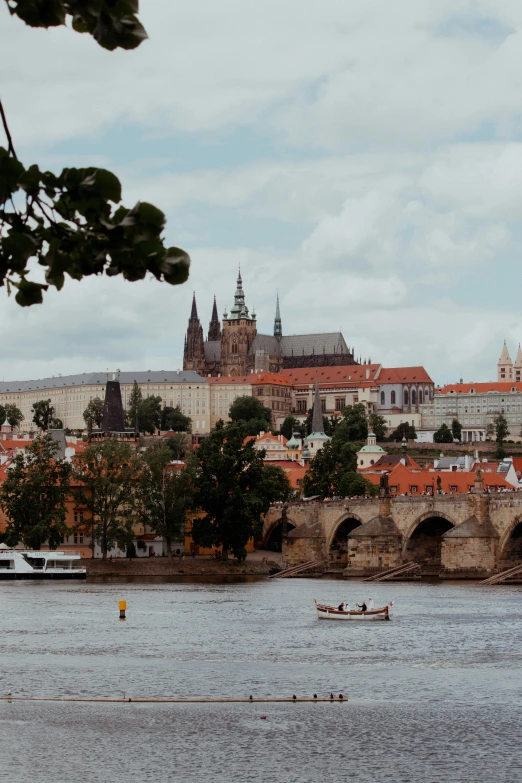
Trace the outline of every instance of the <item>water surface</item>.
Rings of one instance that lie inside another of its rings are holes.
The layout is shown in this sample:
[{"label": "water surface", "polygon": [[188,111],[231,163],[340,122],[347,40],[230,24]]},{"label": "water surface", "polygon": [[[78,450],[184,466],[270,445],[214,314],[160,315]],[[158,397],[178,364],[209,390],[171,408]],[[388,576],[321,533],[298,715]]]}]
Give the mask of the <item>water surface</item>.
[{"label": "water surface", "polygon": [[[454,782],[518,783],[522,778],[522,756],[519,742],[522,677],[521,587],[483,588],[467,583],[369,585],[353,582],[306,580],[256,580],[244,578],[234,581],[62,583],[21,583],[0,585],[0,693],[18,695],[231,697],[345,694],[348,704],[148,704],[0,703],[0,781],[50,783],[126,783],[130,781],[309,783],[336,781],[412,783]],[[395,599],[392,623],[341,623],[316,620],[312,598],[335,602],[367,598],[371,593],[377,606]],[[127,621],[118,620],[118,599],[127,599]]]}]

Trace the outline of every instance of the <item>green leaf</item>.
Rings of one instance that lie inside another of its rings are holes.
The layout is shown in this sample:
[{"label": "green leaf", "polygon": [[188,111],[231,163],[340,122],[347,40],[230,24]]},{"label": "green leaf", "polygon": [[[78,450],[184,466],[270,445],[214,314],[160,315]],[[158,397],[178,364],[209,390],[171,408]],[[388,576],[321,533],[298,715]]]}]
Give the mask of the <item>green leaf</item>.
[{"label": "green leaf", "polygon": [[42,303],[43,299],[42,292],[47,290],[49,286],[36,283],[22,279],[20,282],[12,284],[19,290],[15,297],[16,302],[23,307],[32,305]]},{"label": "green leaf", "polygon": [[190,262],[191,264],[190,256],[184,251],[176,247],[170,247],[167,251],[164,259],[160,265],[160,268],[163,273],[165,281],[173,285],[177,285],[186,282],[189,276]]},{"label": "green leaf", "polygon": [[132,211],[136,217],[136,223],[141,225],[150,227],[157,230],[158,233],[162,231],[166,222],[164,213],[154,206],[146,202],[139,202]]},{"label": "green leaf", "polygon": [[19,189],[19,182],[25,171],[24,167],[20,161],[9,155],[8,151],[4,148],[0,146],[0,203],[10,198],[15,191]]}]

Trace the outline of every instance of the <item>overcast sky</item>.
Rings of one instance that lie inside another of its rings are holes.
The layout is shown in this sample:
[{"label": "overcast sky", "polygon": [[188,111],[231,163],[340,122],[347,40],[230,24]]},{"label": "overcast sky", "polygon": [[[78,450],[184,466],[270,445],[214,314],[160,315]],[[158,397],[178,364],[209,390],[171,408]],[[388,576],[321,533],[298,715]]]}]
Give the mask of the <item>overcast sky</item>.
[{"label": "overcast sky", "polygon": [[179,288],[151,281],[130,284],[106,277],[66,283],[61,293],[48,293],[43,305],[21,309],[0,289],[0,379],[26,379],[52,374],[110,369],[174,369],[181,367],[183,343],[193,289],[206,332],[215,293],[220,314],[231,305],[240,262],[248,306],[255,305],[260,330],[272,332],[276,292],[279,290],[284,334],[339,330],[358,355],[391,366],[423,364],[436,382],[493,379],[504,337],[513,357],[522,335],[520,264],[522,245],[522,3],[518,0],[269,0],[190,0],[141,0],[141,16],[151,38],[135,51],[106,53],[91,38],[66,30],[31,30],[0,7],[1,93],[20,159],[56,170],[68,165],[104,165],[121,177],[126,206],[141,198],[157,205],[167,214],[166,240],[187,250],[192,257],[191,280]]}]

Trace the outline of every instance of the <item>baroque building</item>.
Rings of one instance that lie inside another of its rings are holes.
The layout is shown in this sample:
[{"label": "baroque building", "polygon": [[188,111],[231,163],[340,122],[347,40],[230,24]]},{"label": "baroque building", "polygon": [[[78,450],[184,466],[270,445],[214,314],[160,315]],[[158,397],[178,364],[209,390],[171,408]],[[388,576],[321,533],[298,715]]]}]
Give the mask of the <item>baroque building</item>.
[{"label": "baroque building", "polygon": [[341,332],[285,336],[283,332],[279,301],[277,296],[273,335],[260,334],[257,330],[256,312],[250,311],[245,302],[241,273],[239,271],[233,305],[228,313],[226,309],[220,325],[215,298],[207,337],[204,341],[203,331],[198,315],[194,293],[184,346],[183,369],[194,371],[206,376],[243,376],[255,371],[277,373],[284,369],[309,367],[342,366],[357,365],[353,350],[349,349]]}]

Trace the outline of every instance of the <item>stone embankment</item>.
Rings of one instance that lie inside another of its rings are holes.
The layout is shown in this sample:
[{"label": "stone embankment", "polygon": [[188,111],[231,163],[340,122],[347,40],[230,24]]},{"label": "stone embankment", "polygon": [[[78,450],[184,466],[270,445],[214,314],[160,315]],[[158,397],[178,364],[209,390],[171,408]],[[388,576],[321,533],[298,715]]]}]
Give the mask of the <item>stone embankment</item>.
[{"label": "stone embankment", "polygon": [[240,564],[232,559],[225,562],[203,557],[186,557],[182,561],[177,558],[158,557],[160,558],[139,558],[135,559],[117,558],[112,560],[94,559],[83,559],[78,563],[87,569],[87,576],[204,576],[209,575],[230,576],[243,575],[266,576],[279,566],[274,562],[263,563],[259,560],[248,560]]}]

